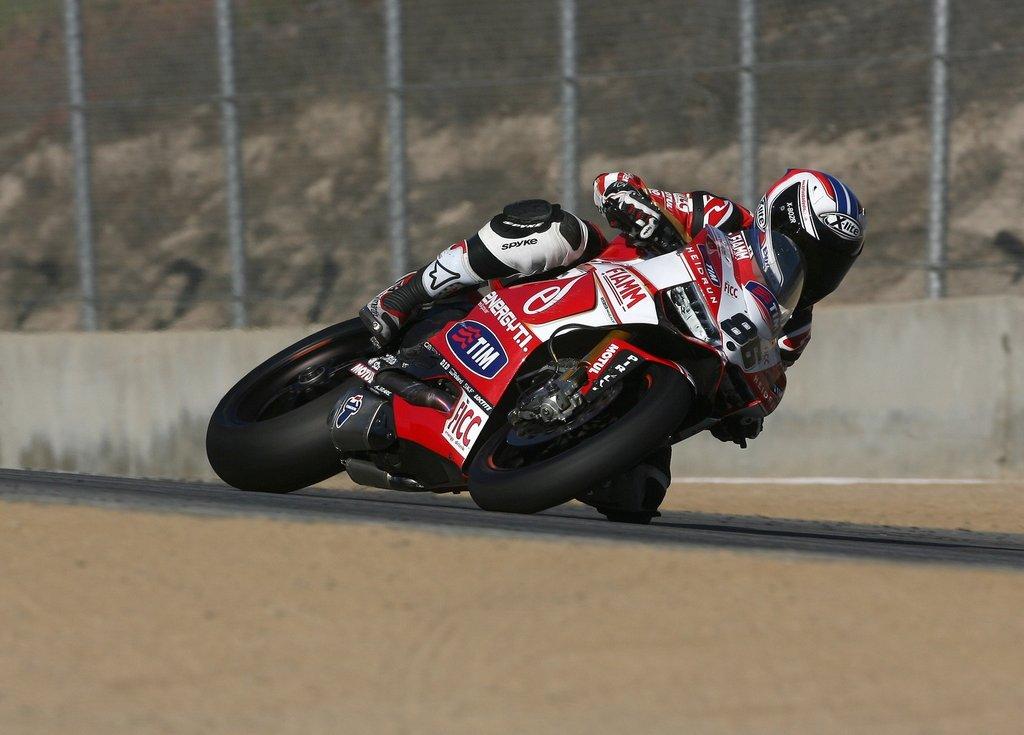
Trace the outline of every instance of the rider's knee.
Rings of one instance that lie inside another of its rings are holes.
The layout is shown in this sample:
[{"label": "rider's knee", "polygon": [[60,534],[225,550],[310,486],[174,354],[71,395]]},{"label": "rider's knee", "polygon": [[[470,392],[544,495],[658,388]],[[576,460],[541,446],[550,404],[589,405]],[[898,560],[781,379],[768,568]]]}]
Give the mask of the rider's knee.
[{"label": "rider's knee", "polygon": [[[540,199],[516,201],[508,205],[498,214],[491,218],[469,242],[471,261],[479,262],[486,270],[511,271],[500,276],[513,273],[530,274],[565,265],[582,250],[585,243],[585,231],[579,219],[556,204]],[[486,254],[474,252],[482,249]]]}]

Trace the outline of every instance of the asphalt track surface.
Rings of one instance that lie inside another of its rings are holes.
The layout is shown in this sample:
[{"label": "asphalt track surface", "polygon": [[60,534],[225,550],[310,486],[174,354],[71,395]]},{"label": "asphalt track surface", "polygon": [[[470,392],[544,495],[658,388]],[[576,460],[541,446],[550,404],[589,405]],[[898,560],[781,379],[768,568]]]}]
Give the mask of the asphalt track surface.
[{"label": "asphalt track surface", "polygon": [[671,511],[647,526],[608,522],[590,508],[562,507],[532,516],[492,513],[478,510],[467,497],[426,493],[376,492],[311,489],[283,495],[243,492],[223,485],[0,469],[0,500],[81,504],[103,507],[223,516],[254,516],[318,522],[373,522],[459,532],[508,534],[605,541],[852,557],[905,562],[984,565],[1024,570],[1024,534],[987,533],[943,529],[896,527]]}]

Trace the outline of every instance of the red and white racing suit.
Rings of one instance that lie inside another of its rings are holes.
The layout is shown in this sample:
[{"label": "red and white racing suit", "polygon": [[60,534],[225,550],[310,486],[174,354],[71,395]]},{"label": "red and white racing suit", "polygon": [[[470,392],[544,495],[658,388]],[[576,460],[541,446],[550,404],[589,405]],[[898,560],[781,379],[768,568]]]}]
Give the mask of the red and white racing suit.
[{"label": "red and white racing suit", "polygon": [[[648,257],[653,254],[622,233],[609,242],[594,224],[555,206],[549,220],[535,224],[521,224],[502,214],[496,215],[475,234],[450,246],[420,270],[409,274],[369,303],[360,314],[373,331],[386,334],[389,324],[401,325],[415,306],[493,281],[501,280],[506,283],[530,276],[550,276],[591,259],[626,260]],[[675,228],[688,243],[705,227],[712,226],[727,232],[736,232],[753,226],[753,217],[750,211],[733,201],[706,191],[672,192],[651,188],[637,175],[627,172],[612,172],[599,175],[594,182],[594,199],[599,208],[604,204],[605,189],[614,182],[625,182],[647,195],[666,216],[674,220]],[[779,344],[785,362],[790,365],[806,347],[810,334],[810,306],[798,310],[786,325]]]}]

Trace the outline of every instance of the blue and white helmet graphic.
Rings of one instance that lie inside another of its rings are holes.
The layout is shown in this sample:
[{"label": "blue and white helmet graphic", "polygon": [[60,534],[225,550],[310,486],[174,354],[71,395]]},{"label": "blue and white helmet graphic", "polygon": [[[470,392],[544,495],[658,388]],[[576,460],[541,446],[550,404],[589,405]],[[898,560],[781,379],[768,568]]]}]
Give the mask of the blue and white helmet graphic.
[{"label": "blue and white helmet graphic", "polygon": [[835,290],[862,250],[866,226],[865,210],[851,188],[838,179],[824,172],[806,169],[789,169],[762,197],[755,215],[756,227],[769,234],[774,231],[787,235],[798,246],[806,261],[806,274],[803,302],[813,303]]}]

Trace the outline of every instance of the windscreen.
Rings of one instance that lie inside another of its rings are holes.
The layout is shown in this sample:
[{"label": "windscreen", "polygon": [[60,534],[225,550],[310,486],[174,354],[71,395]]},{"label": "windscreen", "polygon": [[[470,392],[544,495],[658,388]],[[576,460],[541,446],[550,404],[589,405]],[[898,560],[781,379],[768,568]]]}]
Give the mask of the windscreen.
[{"label": "windscreen", "polygon": [[802,292],[806,268],[801,252],[789,237],[777,231],[764,233],[752,227],[748,232],[749,239],[760,244],[754,251],[755,258],[765,278],[765,283],[775,296],[783,312],[784,319],[788,319],[795,309]]}]

